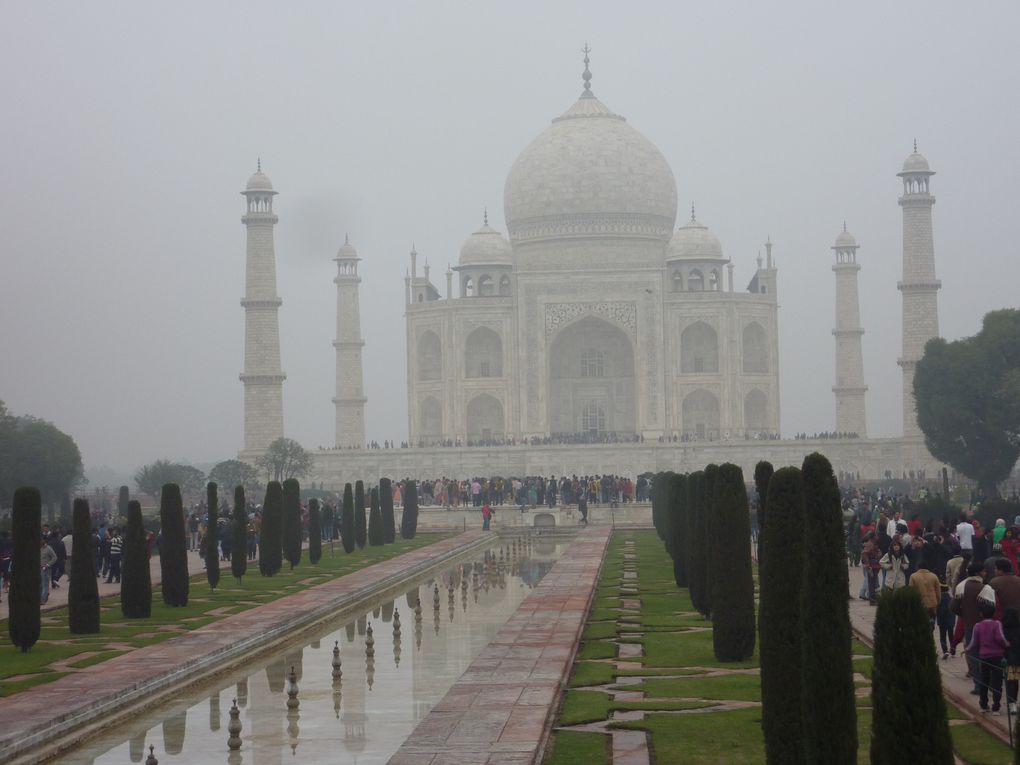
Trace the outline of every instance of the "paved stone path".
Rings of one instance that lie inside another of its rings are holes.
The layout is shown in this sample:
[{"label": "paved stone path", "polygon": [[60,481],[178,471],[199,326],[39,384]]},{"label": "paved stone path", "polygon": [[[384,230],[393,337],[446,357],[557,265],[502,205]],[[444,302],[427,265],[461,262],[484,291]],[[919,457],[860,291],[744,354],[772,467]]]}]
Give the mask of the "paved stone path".
[{"label": "paved stone path", "polygon": [[314,587],[228,617],[153,646],[143,647],[2,701],[0,732],[0,762],[8,762],[25,750],[44,742],[52,744],[58,737],[97,721],[111,724],[125,703],[149,703],[187,679],[199,676],[289,635],[309,624],[326,617],[371,593],[419,572],[481,540],[485,535],[479,531],[469,531],[381,562]]},{"label": "paved stone path", "polygon": [[520,765],[538,762],[548,736],[559,693],[568,678],[612,529],[593,526],[582,531],[489,644],[429,714],[419,724],[390,761],[391,765]]}]

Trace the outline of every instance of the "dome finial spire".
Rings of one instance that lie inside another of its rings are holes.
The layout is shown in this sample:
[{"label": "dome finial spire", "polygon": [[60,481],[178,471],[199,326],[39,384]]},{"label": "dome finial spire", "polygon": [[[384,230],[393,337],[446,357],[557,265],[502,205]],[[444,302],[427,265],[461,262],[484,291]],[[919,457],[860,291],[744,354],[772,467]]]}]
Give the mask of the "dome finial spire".
[{"label": "dome finial spire", "polygon": [[591,83],[592,75],[589,68],[590,61],[589,54],[592,51],[586,42],[583,50],[585,67],[582,76],[584,84],[584,90],[581,97],[594,97],[591,88]]},{"label": "dome finial spire", "polygon": [[488,225],[487,206],[487,204],[484,208],[483,215],[483,221],[484,225]]},{"label": "dome finial spire", "polygon": [[349,245],[349,233],[345,233],[345,245]]},{"label": "dome finial spire", "polygon": [[917,153],[918,149],[917,148],[917,140],[918,139],[914,138],[913,143],[913,149],[914,153]]},{"label": "dome finial spire", "polygon": [[260,155],[257,159],[257,172],[261,173],[261,160]]},{"label": "dome finial spire", "polygon": [[696,221],[695,212],[695,206],[693,201],[692,200],[691,209],[691,222],[695,222]]},{"label": "dome finial spire", "polygon": [[843,222],[843,231],[846,232],[847,230],[847,225],[845,219]]}]

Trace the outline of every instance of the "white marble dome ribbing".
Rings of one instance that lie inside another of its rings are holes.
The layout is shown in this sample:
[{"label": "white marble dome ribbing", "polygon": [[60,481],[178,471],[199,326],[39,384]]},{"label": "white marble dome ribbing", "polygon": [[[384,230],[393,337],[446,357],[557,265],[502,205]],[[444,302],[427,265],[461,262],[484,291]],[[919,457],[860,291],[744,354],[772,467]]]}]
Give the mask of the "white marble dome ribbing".
[{"label": "white marble dome ribbing", "polygon": [[515,243],[544,239],[583,236],[632,236],[668,239],[675,223],[677,198],[675,180],[669,164],[656,146],[587,91],[577,102],[528,145],[516,159],[506,180],[504,194],[505,217],[511,241]]},{"label": "white marble dome ribbing", "polygon": [[921,172],[930,173],[930,167],[926,158],[915,150],[904,162],[902,172],[906,173],[915,172]]},{"label": "white marble dome ribbing", "polygon": [[273,191],[273,187],[269,177],[260,170],[251,175],[246,184],[246,191]]},{"label": "white marble dome ribbing", "polygon": [[688,223],[678,229],[670,241],[667,250],[667,260],[680,259],[724,259],[720,240],[705,226],[693,218]]},{"label": "white marble dome ribbing", "polygon": [[512,265],[512,251],[509,243],[500,232],[494,229],[486,222],[483,226],[469,236],[462,246],[458,263],[460,267],[476,265]]},{"label": "white marble dome ribbing", "polygon": [[845,228],[836,238],[834,247],[839,249],[848,248],[854,248],[859,246],[854,236],[850,234]]}]

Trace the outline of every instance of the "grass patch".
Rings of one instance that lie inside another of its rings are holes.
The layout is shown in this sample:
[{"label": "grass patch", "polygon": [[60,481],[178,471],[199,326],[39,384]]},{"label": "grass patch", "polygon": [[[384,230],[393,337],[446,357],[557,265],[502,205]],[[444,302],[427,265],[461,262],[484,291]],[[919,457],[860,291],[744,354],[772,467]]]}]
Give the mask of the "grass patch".
[{"label": "grass patch", "polygon": [[557,731],[553,733],[552,751],[551,756],[545,761],[546,765],[607,765],[611,760],[611,736],[601,734],[570,731]]},{"label": "grass patch", "polygon": [[703,667],[752,668],[758,666],[757,651],[752,659],[744,662],[719,662],[715,657],[713,647],[713,639],[711,631],[682,634],[665,634],[653,632],[645,635],[643,639],[645,656],[641,659],[644,665],[651,667]]},{"label": "grass patch", "polygon": [[631,721],[610,724],[614,728],[643,730],[652,734],[653,761],[660,763],[682,763],[693,765],[760,765],[763,761],[764,742],[760,722],[760,709],[741,709],[691,715],[652,714],[642,721]]},{"label": "grass patch", "polygon": [[569,690],[566,694],[560,713],[559,726],[568,726],[599,721],[607,719],[611,702],[609,695],[599,691]]},{"label": "grass patch", "polygon": [[637,690],[644,691],[652,698],[701,698],[713,700],[735,700],[760,702],[761,698],[760,678],[756,675],[727,675],[714,677],[668,678],[646,680],[636,686],[627,686],[627,690]]},{"label": "grass patch", "polygon": [[73,668],[82,669],[102,662],[127,652],[123,650],[110,650],[98,653],[94,655],[68,665]]},{"label": "grass patch", "polygon": [[34,676],[16,681],[6,682],[0,685],[0,698],[5,698],[45,683],[54,681],[71,673],[67,672],[60,672],[44,671],[39,674]]},{"label": "grass patch", "polygon": [[961,758],[972,765],[1010,765],[1014,762],[1013,754],[1008,745],[973,723],[950,726],[954,748]]},{"label": "grass patch", "polygon": [[577,653],[577,659],[582,660],[608,659],[617,657],[617,646],[613,643],[598,641],[585,641],[582,646],[581,650]]}]

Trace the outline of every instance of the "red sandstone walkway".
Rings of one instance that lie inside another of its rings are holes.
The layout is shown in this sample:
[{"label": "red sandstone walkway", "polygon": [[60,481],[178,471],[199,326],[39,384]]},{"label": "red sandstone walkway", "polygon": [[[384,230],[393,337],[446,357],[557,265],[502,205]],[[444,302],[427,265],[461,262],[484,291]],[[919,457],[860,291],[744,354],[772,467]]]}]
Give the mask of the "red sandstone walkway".
[{"label": "red sandstone walkway", "polygon": [[554,707],[567,680],[612,529],[592,526],[583,530],[496,636],[429,714],[423,719],[391,760],[388,765],[521,765],[538,762],[551,726]]},{"label": "red sandstone walkway", "polygon": [[273,641],[292,635],[304,626],[327,617],[372,592],[376,592],[458,554],[487,535],[475,529],[373,565],[331,581],[226,618],[159,644],[139,649],[2,701],[0,716],[0,762],[6,762],[27,749],[44,741],[52,743],[55,737],[98,719],[109,722],[116,709],[126,703],[151,702],[155,695],[188,678],[213,670]]}]

